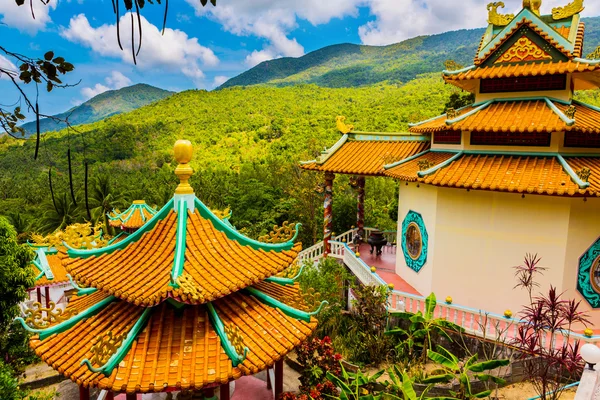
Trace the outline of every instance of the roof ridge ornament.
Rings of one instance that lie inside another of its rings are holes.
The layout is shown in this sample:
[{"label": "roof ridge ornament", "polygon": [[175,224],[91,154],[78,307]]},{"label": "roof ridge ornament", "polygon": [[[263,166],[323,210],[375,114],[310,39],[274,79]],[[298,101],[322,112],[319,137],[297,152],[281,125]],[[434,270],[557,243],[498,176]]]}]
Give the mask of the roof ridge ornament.
[{"label": "roof ridge ornament", "polygon": [[542,4],[542,0],[523,0],[523,7],[524,9],[528,9],[530,10],[538,16],[540,16],[540,9]]},{"label": "roof ridge ornament", "polygon": [[188,181],[194,173],[193,169],[188,165],[193,156],[193,147],[190,141],[186,140],[178,140],[174,146],[174,153],[175,159],[179,164],[175,171],[175,175],[180,179],[180,183],[176,189],[175,194],[182,195],[193,195],[194,191]]},{"label": "roof ridge ornament", "polygon": [[341,133],[345,135],[348,134],[354,130],[354,125],[349,125],[345,124],[346,117],[344,116],[339,116],[337,117],[336,118],[336,124],[338,129]]},{"label": "roof ridge ornament", "polygon": [[573,0],[572,2],[563,7],[557,7],[552,9],[552,16],[554,20],[558,20],[567,18],[580,13],[585,9],[584,4],[584,0]]},{"label": "roof ridge ornament", "polygon": [[514,14],[501,14],[497,12],[497,8],[504,8],[505,6],[504,2],[492,2],[487,5],[487,10],[489,11],[488,22],[489,23],[496,26],[505,26],[509,24],[513,20],[515,16]]}]

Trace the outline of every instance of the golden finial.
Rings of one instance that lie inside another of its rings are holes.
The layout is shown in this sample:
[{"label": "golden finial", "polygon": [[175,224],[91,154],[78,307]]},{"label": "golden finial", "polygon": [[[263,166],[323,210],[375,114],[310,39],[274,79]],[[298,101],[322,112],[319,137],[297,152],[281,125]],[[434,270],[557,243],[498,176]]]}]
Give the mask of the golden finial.
[{"label": "golden finial", "polygon": [[525,8],[529,9],[537,15],[539,16],[540,14],[540,7],[541,9],[542,0],[523,0],[523,8]]},{"label": "golden finial", "polygon": [[505,6],[504,2],[493,2],[488,4],[487,8],[489,12],[488,23],[492,24],[496,26],[505,26],[509,24],[514,18],[514,14],[502,14],[498,13],[497,8],[504,8]]},{"label": "golden finial", "polygon": [[189,195],[194,194],[194,191],[188,182],[189,178],[193,175],[194,171],[189,165],[189,163],[193,156],[193,147],[190,141],[186,140],[178,140],[174,146],[174,151],[175,159],[179,164],[175,171],[176,176],[180,179],[180,183],[176,189],[175,194],[182,195]]},{"label": "golden finial", "polygon": [[347,118],[343,116],[339,116],[336,118],[336,122],[338,130],[343,134],[347,134],[351,132],[354,128],[354,126],[345,124],[345,119]]}]

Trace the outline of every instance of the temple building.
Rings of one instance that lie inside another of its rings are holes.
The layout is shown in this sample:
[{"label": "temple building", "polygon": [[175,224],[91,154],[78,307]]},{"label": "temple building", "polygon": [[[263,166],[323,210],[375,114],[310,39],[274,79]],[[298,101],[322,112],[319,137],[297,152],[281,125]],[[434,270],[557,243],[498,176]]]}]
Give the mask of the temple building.
[{"label": "temple building", "polygon": [[[580,17],[584,0],[576,0],[545,15],[540,0],[525,0],[518,14],[498,14],[500,3],[489,4],[489,22],[472,66],[442,73],[446,82],[475,95],[475,103],[459,109],[448,109],[444,115],[410,125],[409,136],[354,133],[342,123],[343,138],[319,159],[302,165],[305,169],[325,172],[325,186],[331,188],[335,173],[355,174],[359,180],[368,175],[392,177],[400,181],[396,273],[421,294],[436,293],[439,299],[450,295],[456,304],[501,314],[508,309],[516,313],[528,302],[527,293],[515,289],[515,266],[521,265],[526,253],[537,254],[546,270],[538,279],[542,291],[553,285],[568,297],[581,300],[590,312],[595,328],[600,326],[600,108],[577,101],[574,97],[576,90],[597,89],[600,85],[600,60],[593,54],[586,58],[583,53],[585,26]],[[332,217],[330,204],[325,201],[325,238],[328,239],[328,224]],[[404,152],[392,150],[401,147],[408,150]]]},{"label": "temple building", "polygon": [[122,212],[115,210],[108,214],[108,223],[111,227],[119,229],[127,234],[133,233],[134,232],[141,227],[157,213],[157,210],[147,205],[145,201],[141,200],[138,200],[133,202],[131,206],[126,211]]},{"label": "temple building", "polygon": [[137,393],[173,392],[190,392],[197,398],[215,399],[215,390],[220,390],[220,399],[229,399],[229,382],[268,369],[275,369],[270,381],[276,398],[283,392],[283,357],[312,333],[318,324],[314,316],[322,306],[313,296],[304,296],[291,275],[297,275],[296,258],[302,246],[295,243],[299,228],[278,230],[261,242],[245,237],[215,215],[197,198],[187,180],[194,174],[189,164],[192,157],[192,145],[186,141],[177,141],[174,154],[179,165],[175,171],[181,182],[173,198],[138,230],[120,241],[99,249],[83,250],[70,248],[62,264],[73,279],[78,292],[64,312],[56,314],[37,306],[29,310],[28,317],[20,320],[25,329],[35,334],[29,344],[44,361],[80,386],[80,399],[88,399],[90,387],[107,390],[109,399],[118,393],[127,393],[127,399],[135,399]]}]

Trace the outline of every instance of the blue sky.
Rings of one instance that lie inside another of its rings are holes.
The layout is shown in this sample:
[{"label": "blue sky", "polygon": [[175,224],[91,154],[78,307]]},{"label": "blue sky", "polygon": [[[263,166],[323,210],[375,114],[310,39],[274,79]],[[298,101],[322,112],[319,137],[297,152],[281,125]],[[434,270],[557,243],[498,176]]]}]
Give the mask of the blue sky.
[{"label": "blue sky", "polygon": [[[41,92],[40,99],[43,113],[52,114],[64,111],[103,91],[141,82],[175,91],[197,88],[210,89],[264,60],[285,56],[297,57],[328,45],[347,42],[374,45],[385,45],[423,34],[433,34],[455,29],[480,27],[486,24],[486,0],[461,0],[460,5],[448,0],[218,0],[217,7],[201,7],[198,0],[171,0],[167,28],[164,37],[159,31],[162,26],[163,6],[149,5],[143,10],[144,41],[137,67],[133,65],[129,48],[131,27],[129,15],[122,16],[121,26],[125,52],[120,51],[116,42],[115,17],[110,0],[50,0],[49,6],[43,6],[34,0],[36,19],[32,19],[28,7],[17,7],[13,0],[0,0],[0,46],[29,55],[41,55],[50,48],[76,65],[76,70],[68,76],[68,83],[80,82],[76,87],[55,91],[50,95]],[[11,104],[19,99],[5,79],[0,79],[0,104]],[[600,2],[587,0],[585,16],[600,15]],[[548,14],[552,7],[566,4],[569,0],[544,0],[543,11]],[[522,0],[505,0],[507,12],[517,12],[521,9]],[[0,56],[0,66],[12,61]]]}]

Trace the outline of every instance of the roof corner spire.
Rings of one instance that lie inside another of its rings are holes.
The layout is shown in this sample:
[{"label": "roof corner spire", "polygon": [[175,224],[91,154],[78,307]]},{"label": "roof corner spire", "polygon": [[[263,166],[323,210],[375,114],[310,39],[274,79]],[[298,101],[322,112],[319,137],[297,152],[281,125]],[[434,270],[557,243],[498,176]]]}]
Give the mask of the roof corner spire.
[{"label": "roof corner spire", "polygon": [[175,192],[176,195],[193,195],[194,191],[188,181],[194,172],[189,163],[193,156],[193,147],[190,141],[186,140],[178,140],[174,146],[174,151],[175,159],[179,164],[175,171],[175,175],[181,180]]},{"label": "roof corner spire", "polygon": [[540,9],[542,4],[542,0],[523,0],[523,8],[526,8],[530,10],[539,16],[540,14]]}]

